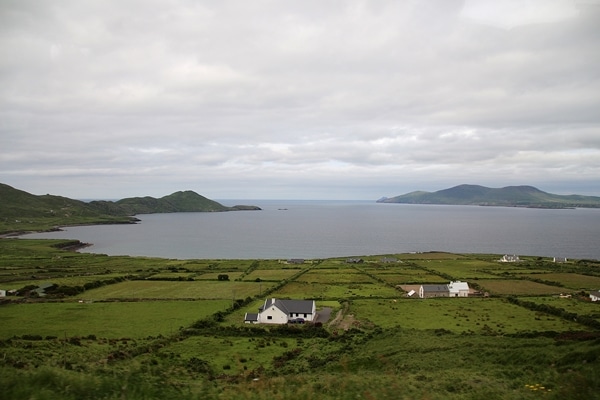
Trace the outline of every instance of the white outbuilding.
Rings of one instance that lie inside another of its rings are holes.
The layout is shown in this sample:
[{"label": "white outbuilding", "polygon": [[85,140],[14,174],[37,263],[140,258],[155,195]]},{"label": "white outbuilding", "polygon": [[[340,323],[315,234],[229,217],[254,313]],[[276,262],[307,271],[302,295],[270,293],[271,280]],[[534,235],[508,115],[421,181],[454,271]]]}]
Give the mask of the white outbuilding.
[{"label": "white outbuilding", "polygon": [[467,282],[457,281],[451,281],[448,286],[449,292],[449,297],[468,297],[469,291],[470,290]]}]

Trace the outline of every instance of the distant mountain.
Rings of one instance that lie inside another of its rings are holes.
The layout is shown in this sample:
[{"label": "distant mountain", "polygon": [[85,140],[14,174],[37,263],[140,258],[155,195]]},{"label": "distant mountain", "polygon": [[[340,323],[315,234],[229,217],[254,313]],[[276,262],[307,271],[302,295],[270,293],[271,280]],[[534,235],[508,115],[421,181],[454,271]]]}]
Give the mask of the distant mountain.
[{"label": "distant mountain", "polygon": [[59,196],[51,195],[34,195],[0,183],[0,233],[34,230],[45,230],[54,226],[82,224],[117,223],[129,223],[137,221],[132,216],[138,214],[183,212],[215,212],[249,210],[260,210],[260,207],[238,205],[231,207],[227,207],[215,201],[206,198],[192,191],[182,191],[171,194],[158,199],[151,197],[142,197],[126,198],[115,202],[111,201],[93,201],[88,203]]},{"label": "distant mountain", "polygon": [[497,206],[541,208],[575,208],[579,207],[594,208],[600,208],[600,197],[576,195],[558,195],[545,192],[531,186],[511,186],[500,188],[489,188],[484,186],[463,184],[455,187],[434,192],[417,191],[389,198],[382,198],[376,201],[382,203],[427,204],[468,205]]}]

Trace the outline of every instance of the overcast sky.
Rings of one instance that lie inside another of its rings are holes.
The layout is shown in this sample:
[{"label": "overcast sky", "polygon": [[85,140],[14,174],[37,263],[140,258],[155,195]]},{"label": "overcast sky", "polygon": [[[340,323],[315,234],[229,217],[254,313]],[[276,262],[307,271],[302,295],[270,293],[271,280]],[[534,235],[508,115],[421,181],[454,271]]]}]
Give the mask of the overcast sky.
[{"label": "overcast sky", "polygon": [[412,0],[201,1],[197,0],[74,0],[70,1],[0,0],[0,182],[37,194],[56,194],[74,198],[118,198],[149,195],[158,197],[180,190],[193,190],[212,199],[375,199],[416,190],[438,190],[465,183],[495,187],[528,184],[553,193],[600,195],[600,1],[520,0]]}]

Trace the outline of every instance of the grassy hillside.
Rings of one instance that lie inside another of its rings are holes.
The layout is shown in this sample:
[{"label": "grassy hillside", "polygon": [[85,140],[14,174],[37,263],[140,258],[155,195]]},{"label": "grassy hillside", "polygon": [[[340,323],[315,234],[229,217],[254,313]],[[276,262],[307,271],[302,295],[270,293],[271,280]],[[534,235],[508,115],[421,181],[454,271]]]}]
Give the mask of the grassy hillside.
[{"label": "grassy hillside", "polygon": [[29,231],[48,230],[61,225],[90,224],[119,223],[131,223],[133,219],[124,214],[107,212],[81,201],[47,194],[38,196],[16,189],[4,184],[0,184],[0,234],[4,233]]},{"label": "grassy hillside", "polygon": [[[281,399],[595,399],[600,391],[600,305],[590,302],[586,291],[600,283],[599,264],[591,261],[572,261],[556,265],[548,259],[523,256],[521,263],[500,263],[500,256],[440,253],[394,254],[395,263],[384,263],[381,256],[364,256],[361,264],[348,264],[345,258],[310,260],[299,266],[273,260],[173,260],[74,253],[60,250],[75,243],[66,241],[0,239],[0,289],[18,289],[18,296],[9,296],[0,302],[0,386],[6,399],[242,399],[246,400]],[[317,310],[333,309],[327,323],[283,326],[244,325],[244,313],[256,311],[266,297],[312,298],[317,300]],[[450,279],[468,281],[474,288],[490,293],[487,297],[412,299],[401,287],[419,282],[446,282]],[[44,298],[31,290],[48,283],[54,284]],[[518,281],[520,292],[513,291]]]},{"label": "grassy hillside", "polygon": [[455,187],[434,192],[417,191],[390,198],[384,198],[377,201],[385,203],[426,204],[469,205],[478,205],[524,207],[553,208],[586,207],[600,208],[600,197],[575,195],[558,195],[545,192],[531,186],[510,186],[502,188],[492,188],[476,185],[460,185]]},{"label": "grassy hillside", "polygon": [[47,195],[37,196],[0,183],[0,233],[45,230],[58,226],[81,224],[130,223],[136,220],[130,217],[137,214],[183,212],[206,212],[248,210],[259,210],[256,206],[242,206],[226,207],[217,202],[206,198],[192,191],[178,192],[158,199],[151,197],[137,197],[123,199],[115,202],[109,201],[93,201],[88,203],[59,196]]}]

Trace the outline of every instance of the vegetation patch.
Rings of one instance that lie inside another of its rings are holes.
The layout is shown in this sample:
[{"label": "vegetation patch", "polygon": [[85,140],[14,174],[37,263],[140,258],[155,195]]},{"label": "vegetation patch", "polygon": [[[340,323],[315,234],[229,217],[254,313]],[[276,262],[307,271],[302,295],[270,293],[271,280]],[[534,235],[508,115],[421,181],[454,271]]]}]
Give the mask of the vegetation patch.
[{"label": "vegetation patch", "polygon": [[[194,399],[366,399],[407,398],[448,399],[568,399],[595,398],[600,391],[600,334],[597,307],[579,287],[586,278],[598,278],[597,263],[582,259],[559,265],[532,256],[517,265],[498,264],[499,255],[430,253],[365,256],[360,263],[347,264],[347,259],[307,260],[301,267],[272,260],[169,260],[141,257],[112,257],[67,251],[74,241],[0,239],[0,289],[22,286],[36,293],[42,283],[53,283],[50,293],[16,295],[12,292],[0,300],[0,384],[5,398],[76,399],[140,399],[161,398]],[[275,325],[243,323],[245,312],[256,313],[267,297],[317,300],[317,309],[333,309],[327,323]],[[415,299],[394,288],[396,282],[443,283],[459,279],[491,293],[492,297]],[[559,298],[558,293],[569,294],[570,298]],[[82,288],[71,294],[67,288]]]},{"label": "vegetation patch", "polygon": [[138,302],[48,303],[7,304],[0,307],[0,319],[4,322],[0,332],[1,338],[26,335],[53,336],[60,338],[76,336],[83,337],[91,335],[101,338],[119,338],[123,337],[136,338],[176,333],[181,327],[186,327],[195,321],[209,316],[231,304],[228,300],[203,300],[201,301],[164,301]]},{"label": "vegetation patch", "polygon": [[437,298],[433,299],[367,300],[352,300],[349,312],[353,313],[359,325],[374,325],[382,328],[401,327],[428,330],[442,329],[457,333],[491,335],[499,335],[529,331],[544,331],[587,330],[585,326],[543,314],[534,312],[511,304],[502,299]]},{"label": "vegetation patch", "polygon": [[553,295],[562,293],[565,289],[563,288],[525,280],[505,279],[498,279],[494,280],[474,280],[474,282],[482,288],[494,295],[523,295],[527,296],[536,295]]},{"label": "vegetation patch", "polygon": [[[260,290],[259,284],[254,282],[208,281],[178,281],[174,282],[170,281],[163,281],[141,280],[139,281],[129,281],[88,291],[85,294],[85,298],[93,300],[122,299],[220,299],[243,298],[250,296],[258,295]],[[269,284],[263,284],[263,289]]]}]

